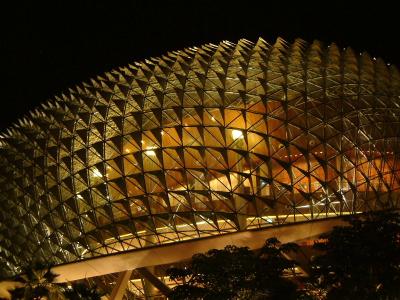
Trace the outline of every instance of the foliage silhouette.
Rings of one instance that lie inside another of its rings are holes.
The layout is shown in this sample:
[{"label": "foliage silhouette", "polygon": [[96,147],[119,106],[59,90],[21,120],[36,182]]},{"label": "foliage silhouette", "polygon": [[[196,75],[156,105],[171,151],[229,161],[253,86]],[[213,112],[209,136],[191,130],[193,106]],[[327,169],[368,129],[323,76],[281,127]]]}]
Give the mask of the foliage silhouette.
[{"label": "foliage silhouette", "polygon": [[246,247],[227,246],[221,250],[213,249],[204,254],[197,254],[193,256],[190,266],[186,268],[170,268],[167,272],[171,279],[177,282],[178,286],[174,288],[170,295],[170,299],[280,299],[296,299],[297,292],[295,283],[283,276],[287,272],[294,272],[295,263],[286,257],[283,253],[298,250],[297,244],[281,244],[275,237],[267,240],[265,244],[258,253],[254,253]]},{"label": "foliage silhouette", "polygon": [[97,289],[96,287],[89,287],[85,284],[81,283],[74,283],[68,286],[65,284],[55,283],[55,280],[58,275],[52,272],[51,269],[52,265],[44,263],[33,263],[33,264],[24,268],[22,275],[17,276],[15,280],[23,285],[11,291],[11,300],[37,300],[41,299],[56,300],[100,300],[102,295]]},{"label": "foliage silhouette", "polygon": [[59,275],[54,274],[51,270],[52,265],[44,263],[39,262],[35,262],[30,266],[24,267],[22,274],[15,279],[21,282],[24,284],[24,287],[16,289],[12,292],[12,300],[19,300],[42,299],[57,300],[62,300],[66,299],[64,296],[61,285],[54,283],[55,278]]},{"label": "foliage silhouette", "polygon": [[400,293],[400,218],[399,214],[390,212],[375,212],[349,218],[350,226],[335,227],[333,231],[322,236],[323,240],[315,244],[314,248],[323,252],[316,256],[312,264],[313,276],[312,281],[320,287],[327,290],[327,299],[365,299],[369,300],[382,299],[400,299]]},{"label": "foliage silhouette", "polygon": [[65,289],[64,293],[65,297],[69,300],[100,300],[102,296],[105,293],[102,293],[98,290],[96,286],[89,286],[89,288],[86,284],[80,283],[73,283],[70,288]]}]

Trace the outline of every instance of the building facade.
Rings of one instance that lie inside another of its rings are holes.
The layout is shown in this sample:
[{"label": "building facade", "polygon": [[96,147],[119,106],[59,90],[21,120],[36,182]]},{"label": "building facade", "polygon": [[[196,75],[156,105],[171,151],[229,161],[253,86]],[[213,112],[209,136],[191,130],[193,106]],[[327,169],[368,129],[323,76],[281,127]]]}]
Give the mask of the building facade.
[{"label": "building facade", "polygon": [[292,45],[279,38],[273,45],[261,39],[254,43],[243,39],[236,43],[224,42],[176,51],[117,69],[77,86],[33,111],[0,135],[0,267],[5,274],[14,274],[33,257],[59,264],[151,247],[230,233],[268,228],[284,224],[322,219],[367,211],[398,207],[399,187],[400,76],[397,69],[365,53],[357,54],[349,48],[339,49],[334,43],[327,47],[316,41],[310,44],[298,39]]}]

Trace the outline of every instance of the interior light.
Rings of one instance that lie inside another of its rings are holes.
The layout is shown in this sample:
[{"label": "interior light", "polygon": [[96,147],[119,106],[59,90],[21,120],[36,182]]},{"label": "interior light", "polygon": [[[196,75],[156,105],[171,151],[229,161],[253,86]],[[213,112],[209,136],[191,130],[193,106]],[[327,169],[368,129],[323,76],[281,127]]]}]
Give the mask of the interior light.
[{"label": "interior light", "polygon": [[103,176],[100,171],[96,168],[94,168],[93,171],[93,177],[102,177]]},{"label": "interior light", "polygon": [[154,150],[150,150],[153,149],[154,149],[157,147],[152,146],[150,147],[145,148],[149,150],[144,151],[146,152],[144,153],[148,156],[156,156],[156,154]]},{"label": "interior light", "polygon": [[145,154],[148,156],[156,156],[156,154],[154,150],[148,150],[144,152],[146,153]]},{"label": "interior light", "polygon": [[236,129],[232,130],[232,137],[234,140],[243,138],[243,132],[241,130],[237,130]]}]

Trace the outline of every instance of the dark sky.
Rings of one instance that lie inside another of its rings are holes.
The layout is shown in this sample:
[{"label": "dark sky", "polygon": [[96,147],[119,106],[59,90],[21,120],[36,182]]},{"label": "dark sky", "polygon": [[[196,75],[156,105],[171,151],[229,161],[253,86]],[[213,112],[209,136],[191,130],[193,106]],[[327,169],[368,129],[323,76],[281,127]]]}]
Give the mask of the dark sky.
[{"label": "dark sky", "polygon": [[41,1],[13,1],[11,6],[1,8],[0,45],[1,49],[0,64],[3,75],[0,84],[1,91],[0,126],[1,131],[38,104],[64,91],[69,87],[116,67],[181,48],[224,40],[236,41],[243,37],[254,41],[260,36],[271,42],[279,35],[291,42],[297,36],[309,41],[318,39],[326,43],[334,41],[342,47],[352,46],[356,51],[367,51],[373,56],[379,56],[400,67],[399,12],[390,2],[378,1],[372,5],[362,0],[358,8],[351,0],[345,1],[280,1],[280,5],[272,5],[270,0],[259,1],[241,0],[221,1],[217,0],[175,1],[171,0],[155,1]]}]

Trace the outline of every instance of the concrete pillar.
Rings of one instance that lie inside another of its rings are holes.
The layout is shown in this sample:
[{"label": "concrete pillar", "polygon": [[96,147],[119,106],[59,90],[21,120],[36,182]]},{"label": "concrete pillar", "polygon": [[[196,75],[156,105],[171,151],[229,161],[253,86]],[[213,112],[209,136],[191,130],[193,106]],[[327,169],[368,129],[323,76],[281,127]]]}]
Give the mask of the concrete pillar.
[{"label": "concrete pillar", "polygon": [[110,299],[111,300],[122,300],[129,282],[132,272],[132,270],[127,270],[120,273],[115,286],[111,294]]}]

